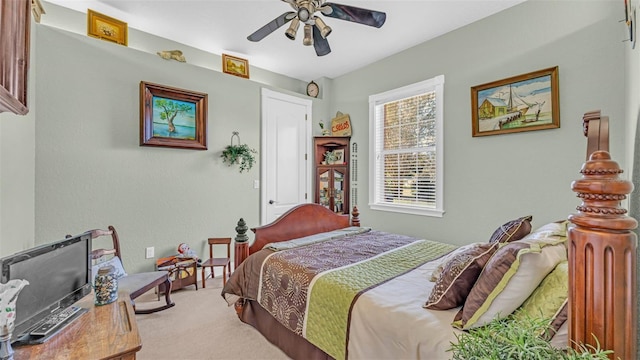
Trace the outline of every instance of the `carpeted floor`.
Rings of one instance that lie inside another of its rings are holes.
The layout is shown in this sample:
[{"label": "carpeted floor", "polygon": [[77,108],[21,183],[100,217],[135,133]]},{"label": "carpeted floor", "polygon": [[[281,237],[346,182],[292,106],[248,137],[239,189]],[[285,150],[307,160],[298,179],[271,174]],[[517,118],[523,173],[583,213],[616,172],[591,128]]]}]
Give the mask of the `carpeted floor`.
[{"label": "carpeted floor", "polygon": [[[172,293],[172,299],[176,305],[169,309],[148,315],[135,315],[142,340],[142,350],[136,354],[138,360],[168,360],[257,359],[289,359],[284,353],[271,344],[251,326],[243,323],[238,319],[233,307],[229,307],[221,296],[222,282],[221,276],[214,279],[208,279],[206,288],[202,289],[200,285],[198,290],[192,285]],[[137,307],[156,306],[157,295],[152,291],[136,299]]]}]

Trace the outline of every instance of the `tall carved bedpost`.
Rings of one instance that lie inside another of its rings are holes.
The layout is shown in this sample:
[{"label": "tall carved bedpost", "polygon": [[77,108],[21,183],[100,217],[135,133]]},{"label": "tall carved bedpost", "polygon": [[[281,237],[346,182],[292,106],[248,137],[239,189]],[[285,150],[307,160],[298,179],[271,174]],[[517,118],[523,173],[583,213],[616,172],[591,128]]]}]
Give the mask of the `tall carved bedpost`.
[{"label": "tall carved bedpost", "polygon": [[234,262],[234,268],[237,268],[249,255],[249,239],[245,232],[249,231],[243,218],[240,218],[235,229],[237,234],[234,239],[235,243],[234,251],[235,249]]},{"label": "tall carved bedpost", "polygon": [[581,169],[582,179],[572,182],[572,188],[584,202],[576,208],[579,212],[568,217],[572,224],[569,228],[569,336],[572,341],[571,346],[582,343],[596,346],[596,338],[602,348],[615,351],[612,358],[633,359],[636,355],[637,308],[636,279],[636,260],[637,236],[631,231],[637,227],[637,220],[625,215],[627,210],[620,207],[620,203],[633,189],[631,182],[618,178],[622,171],[608,153],[608,141],[602,142],[601,135],[608,135],[608,118],[600,119],[599,112],[585,114],[585,129],[589,136],[588,160]]}]

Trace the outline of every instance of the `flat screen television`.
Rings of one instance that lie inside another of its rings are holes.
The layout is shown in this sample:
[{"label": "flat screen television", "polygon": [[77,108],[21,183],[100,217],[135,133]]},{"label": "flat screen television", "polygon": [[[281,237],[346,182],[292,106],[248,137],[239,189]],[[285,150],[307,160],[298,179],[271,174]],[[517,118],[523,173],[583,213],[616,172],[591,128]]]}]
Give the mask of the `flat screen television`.
[{"label": "flat screen television", "polygon": [[19,293],[16,305],[16,320],[11,342],[17,345],[21,343],[29,343],[29,330],[54,311],[68,307],[91,292],[92,288],[91,257],[92,244],[90,231],[85,233],[47,244],[38,246],[0,259],[1,276],[0,281],[5,283],[13,279],[25,279],[30,283]]}]

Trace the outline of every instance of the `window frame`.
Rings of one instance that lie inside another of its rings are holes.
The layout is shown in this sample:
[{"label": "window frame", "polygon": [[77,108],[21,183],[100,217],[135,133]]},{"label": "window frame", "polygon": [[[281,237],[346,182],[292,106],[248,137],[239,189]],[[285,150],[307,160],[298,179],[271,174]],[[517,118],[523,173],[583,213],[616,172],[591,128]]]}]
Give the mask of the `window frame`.
[{"label": "window frame", "polygon": [[[369,209],[436,217],[444,217],[444,165],[443,161],[444,157],[443,151],[444,147],[444,115],[444,75],[440,75],[423,81],[369,96],[369,205]],[[383,186],[376,183],[378,168],[382,161],[376,152],[377,145],[376,139],[384,139],[383,134],[377,134],[383,130],[378,128],[378,122],[376,118],[376,107],[390,102],[427,93],[435,91],[436,101],[435,128],[436,132],[436,142],[435,146],[436,156],[436,165],[435,208],[428,208],[407,204],[389,204],[376,201],[378,195],[382,190]]]}]

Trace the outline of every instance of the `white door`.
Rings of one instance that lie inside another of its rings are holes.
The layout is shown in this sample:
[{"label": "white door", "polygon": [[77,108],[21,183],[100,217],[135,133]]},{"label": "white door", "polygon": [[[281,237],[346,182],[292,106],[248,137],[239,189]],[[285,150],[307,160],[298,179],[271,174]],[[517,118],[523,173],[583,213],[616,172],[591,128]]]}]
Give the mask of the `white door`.
[{"label": "white door", "polygon": [[312,100],[279,93],[268,89],[262,89],[261,174],[261,224],[270,223],[293,206],[311,201],[311,181],[310,166],[311,148]]}]

